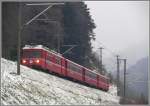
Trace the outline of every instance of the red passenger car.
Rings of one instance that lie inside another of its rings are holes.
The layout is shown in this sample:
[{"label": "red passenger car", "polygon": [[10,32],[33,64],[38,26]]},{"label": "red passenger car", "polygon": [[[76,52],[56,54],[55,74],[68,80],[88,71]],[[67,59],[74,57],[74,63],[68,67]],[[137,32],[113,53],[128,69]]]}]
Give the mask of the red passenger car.
[{"label": "red passenger car", "polygon": [[79,81],[96,87],[104,90],[107,91],[109,90],[109,79],[106,77],[95,72],[94,72],[91,70],[78,64],[71,61],[65,58],[60,54],[56,52],[49,49],[48,48],[41,45],[31,46],[32,45],[27,45],[23,48],[23,52],[21,62],[22,64],[27,66],[30,67],[38,67],[42,69],[47,70],[50,72],[54,72],[63,76],[71,78]]}]

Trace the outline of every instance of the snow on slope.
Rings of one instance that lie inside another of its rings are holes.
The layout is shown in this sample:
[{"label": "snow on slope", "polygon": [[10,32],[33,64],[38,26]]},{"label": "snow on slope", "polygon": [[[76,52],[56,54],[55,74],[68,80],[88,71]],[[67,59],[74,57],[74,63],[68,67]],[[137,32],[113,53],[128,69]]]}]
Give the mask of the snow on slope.
[{"label": "snow on slope", "polygon": [[60,78],[55,76],[31,69],[25,66],[21,66],[21,75],[16,75],[17,63],[15,62],[9,61],[5,59],[1,58],[1,80],[2,78],[1,84],[2,88],[1,89],[1,98],[2,104],[6,105],[15,104],[28,104],[32,105],[36,104],[45,105],[43,104],[56,105],[72,105],[70,104],[77,105],[87,105],[91,104],[96,105],[100,104],[102,105],[119,104],[119,97],[116,96],[116,87],[112,86],[108,92],[104,92],[100,90],[84,86],[77,83]]}]

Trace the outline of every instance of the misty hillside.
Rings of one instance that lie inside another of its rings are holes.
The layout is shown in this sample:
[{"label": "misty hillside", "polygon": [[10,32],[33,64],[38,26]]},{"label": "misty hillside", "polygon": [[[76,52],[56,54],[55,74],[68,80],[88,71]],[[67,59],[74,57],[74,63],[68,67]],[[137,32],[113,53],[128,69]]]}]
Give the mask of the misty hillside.
[{"label": "misty hillside", "polygon": [[146,58],[143,58],[136,63],[136,64],[132,66],[127,69],[127,88],[128,88],[135,91],[137,94],[138,95],[140,95],[142,92],[147,98],[148,96],[148,57],[144,57]]},{"label": "misty hillside", "polygon": [[61,78],[56,76],[39,71],[32,69],[29,68],[25,66],[21,66],[21,75],[16,75],[17,63],[12,61],[11,61],[1,58],[1,75],[2,81],[1,98],[2,104],[6,105],[17,104],[15,105],[22,104],[28,104],[33,105],[38,104],[42,105],[46,104],[53,105],[83,105],[81,104],[87,105],[91,105],[89,104],[96,105],[108,105],[112,104],[116,105],[119,104],[119,98],[116,93],[116,87],[112,85],[109,91],[107,92],[92,88],[67,80]]},{"label": "misty hillside", "polygon": [[[137,63],[133,65],[128,68],[127,69],[126,74],[127,72],[126,77],[126,96],[128,96],[130,98],[137,98],[138,96],[138,99],[141,95],[142,93],[146,98],[147,100],[148,98],[148,57],[144,57],[146,58],[143,58],[136,62]],[[123,91],[124,75],[124,70],[120,70],[120,75],[121,85],[121,89],[120,96],[123,96]],[[116,78],[116,74],[117,74],[115,70],[112,74],[114,78]],[[124,67],[123,64],[123,62],[121,63],[122,65],[119,67],[123,68]],[[128,61],[127,64],[128,66]]]},{"label": "misty hillside", "polygon": [[[148,98],[148,57],[144,57],[146,58],[143,58],[136,62],[137,63],[133,65],[128,68],[126,72],[127,73],[126,76],[126,96],[128,96],[130,98],[140,98],[141,94],[143,94],[146,98],[147,100]],[[124,79],[124,70],[120,70],[120,74],[121,86],[121,90],[120,94],[121,96],[123,95]],[[123,67],[123,66],[124,65],[120,66]],[[123,65],[123,62],[122,63]]]}]

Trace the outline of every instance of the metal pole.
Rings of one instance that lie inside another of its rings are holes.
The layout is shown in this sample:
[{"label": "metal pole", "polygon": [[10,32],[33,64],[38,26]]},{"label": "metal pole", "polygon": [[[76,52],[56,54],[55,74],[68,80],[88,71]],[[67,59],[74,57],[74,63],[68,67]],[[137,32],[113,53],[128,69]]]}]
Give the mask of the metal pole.
[{"label": "metal pole", "polygon": [[126,59],[124,59],[124,97],[124,99],[126,95],[125,94],[126,94],[125,90],[126,92]]},{"label": "metal pole", "polygon": [[100,50],[100,60],[99,58],[100,64],[100,71],[102,74],[103,69],[102,68],[102,49],[105,49],[101,47],[99,48]]},{"label": "metal pole", "polygon": [[100,69],[102,73],[102,48],[100,48]]},{"label": "metal pole", "polygon": [[20,45],[21,41],[21,1],[19,4],[19,23],[18,21],[19,25],[18,38],[18,47],[17,54],[18,52],[17,65],[17,74],[20,75],[20,49],[21,43]]},{"label": "metal pole", "polygon": [[60,28],[59,30],[60,27],[58,22],[56,23],[57,27],[57,33],[56,31],[57,35],[57,52],[60,53],[60,38],[59,34],[61,34],[59,32]]},{"label": "metal pole", "polygon": [[119,90],[120,92],[119,85],[119,78],[120,80],[119,75],[119,56],[117,54],[116,58],[117,56],[117,94],[119,97]]}]

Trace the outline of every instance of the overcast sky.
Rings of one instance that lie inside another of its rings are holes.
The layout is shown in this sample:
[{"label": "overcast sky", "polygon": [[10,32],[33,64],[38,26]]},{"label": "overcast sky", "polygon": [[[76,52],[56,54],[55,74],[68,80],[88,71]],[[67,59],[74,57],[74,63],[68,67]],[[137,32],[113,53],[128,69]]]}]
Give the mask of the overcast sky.
[{"label": "overcast sky", "polygon": [[[85,2],[90,10],[90,13],[97,27],[94,31],[96,36],[96,39],[109,49],[115,53],[121,55],[122,58],[128,58],[129,62],[134,64],[137,60],[143,57],[148,56],[149,36],[149,2],[147,1],[85,1]],[[99,47],[97,46],[101,46],[96,42],[92,44],[97,48]]]}]

